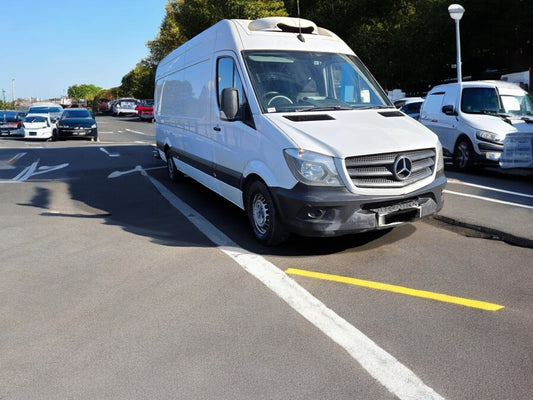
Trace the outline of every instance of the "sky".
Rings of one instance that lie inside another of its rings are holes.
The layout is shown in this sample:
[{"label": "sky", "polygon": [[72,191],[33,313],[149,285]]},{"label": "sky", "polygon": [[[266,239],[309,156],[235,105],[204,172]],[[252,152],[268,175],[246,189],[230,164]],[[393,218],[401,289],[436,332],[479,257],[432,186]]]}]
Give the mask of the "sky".
[{"label": "sky", "polygon": [[135,68],[136,64],[150,54],[146,43],[156,37],[164,17],[166,0],[0,0],[0,97],[11,102],[13,93],[15,98],[35,98],[43,100],[66,95],[68,88],[73,85],[90,84],[104,88],[120,87],[122,77]]}]

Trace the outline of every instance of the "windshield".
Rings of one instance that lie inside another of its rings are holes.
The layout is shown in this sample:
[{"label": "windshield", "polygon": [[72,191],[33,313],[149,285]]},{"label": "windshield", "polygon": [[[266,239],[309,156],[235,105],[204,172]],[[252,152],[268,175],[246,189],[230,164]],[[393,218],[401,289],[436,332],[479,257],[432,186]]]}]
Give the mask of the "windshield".
[{"label": "windshield", "polygon": [[251,81],[263,112],[287,112],[342,109],[394,107],[387,96],[357,57],[343,54],[290,51],[244,51],[243,54]]},{"label": "windshield", "polygon": [[531,97],[525,92],[514,91],[511,93],[506,93],[500,94],[496,88],[488,87],[483,88],[463,88],[461,103],[461,110],[466,113],[479,114],[494,114],[517,115],[533,115],[533,102]]},{"label": "windshield", "polygon": [[24,121],[28,123],[43,122],[47,122],[47,121],[46,117],[42,116],[27,116]]},{"label": "windshield", "polygon": [[63,112],[62,119],[71,118],[92,118],[88,110],[67,110]]}]

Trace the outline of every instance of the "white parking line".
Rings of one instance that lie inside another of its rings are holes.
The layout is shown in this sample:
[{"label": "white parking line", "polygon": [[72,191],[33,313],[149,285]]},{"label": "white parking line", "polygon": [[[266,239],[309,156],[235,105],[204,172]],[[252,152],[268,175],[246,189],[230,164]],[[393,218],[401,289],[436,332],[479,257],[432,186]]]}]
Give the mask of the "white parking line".
[{"label": "white parking line", "polygon": [[147,136],[152,136],[154,135],[147,134],[143,132],[133,130],[129,129],[125,129],[126,131],[142,135]]},{"label": "white parking line", "polygon": [[465,197],[473,198],[489,202],[497,203],[507,205],[529,209],[533,209],[533,206],[524,205],[522,204],[504,201],[485,197],[476,195],[468,194],[459,192],[451,191],[446,189],[442,192],[455,195]]},{"label": "white parking line", "polygon": [[500,189],[495,188],[481,185],[464,182],[458,180],[451,178],[453,179],[448,179],[448,182],[456,184],[478,188],[497,192],[514,195],[529,198],[533,198],[533,195],[517,192]]},{"label": "white parking line", "polygon": [[107,151],[109,150],[105,149],[107,148],[101,147],[99,149],[110,157],[118,157],[121,155],[118,153],[111,153]]},{"label": "white parking line", "polygon": [[[145,170],[140,169],[141,174],[147,177],[163,196],[181,213],[226,254],[236,262],[245,270],[259,280],[294,309],[344,349],[375,379],[401,400],[415,399],[420,400],[431,399],[435,400],[443,398],[431,388],[425,385],[420,378],[360,331],[323,304],[280,269],[259,255],[245,251],[198,213],[170,191],[161,183],[147,174]],[[116,171],[113,177],[119,176],[122,172]],[[139,166],[135,169],[127,172],[139,171]]]}]

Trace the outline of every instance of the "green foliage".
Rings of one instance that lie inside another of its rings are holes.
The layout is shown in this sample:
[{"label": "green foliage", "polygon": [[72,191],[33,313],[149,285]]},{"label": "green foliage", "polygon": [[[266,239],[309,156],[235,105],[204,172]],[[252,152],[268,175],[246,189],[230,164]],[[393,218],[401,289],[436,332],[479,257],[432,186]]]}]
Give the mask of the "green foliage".
[{"label": "green foliage", "polygon": [[151,66],[143,62],[139,62],[136,67],[122,78],[121,89],[122,96],[128,97],[132,97],[140,99],[153,99],[155,71]]},{"label": "green foliage", "polygon": [[82,84],[80,85],[74,85],[69,87],[67,91],[68,97],[77,100],[84,99],[90,101],[92,101],[97,93],[103,89],[92,84]]},{"label": "green foliage", "polygon": [[189,39],[193,37],[217,22],[223,19],[254,19],[272,16],[287,16],[283,1],[273,0],[177,0],[177,11],[175,14],[176,22],[184,36]]},{"label": "green foliage", "polygon": [[[456,78],[456,70],[451,67],[455,62],[455,26],[446,9],[453,1],[435,0],[300,0],[300,16],[336,33],[354,50],[386,89],[401,88],[407,91],[421,93],[427,91],[429,87],[442,81]],[[533,65],[533,8],[529,4],[531,0],[460,0],[466,11],[460,23],[461,30],[462,66],[463,76],[475,79],[496,78],[503,73],[524,70]],[[153,77],[157,65],[166,55],[186,41],[220,20],[230,18],[255,19],[270,16],[298,16],[298,0],[169,0],[166,6],[166,14],[155,39],[146,43],[150,51],[149,56],[123,78],[122,94],[144,93],[141,97],[154,88],[149,73],[144,67],[150,68]]]},{"label": "green foliage", "polygon": [[[448,7],[454,1],[432,0],[300,0],[301,16],[314,21],[320,26],[335,32],[353,49],[374,74],[380,83],[387,88],[402,88],[407,91],[424,92],[431,86],[444,80],[456,78],[456,70],[450,66],[455,63],[455,25],[448,13]],[[458,2],[467,10],[460,23],[461,35],[462,76],[474,79],[497,78],[508,70],[525,70],[533,64],[533,11],[528,0],[462,0]],[[286,6],[292,16],[297,16],[296,0],[285,0]]]}]

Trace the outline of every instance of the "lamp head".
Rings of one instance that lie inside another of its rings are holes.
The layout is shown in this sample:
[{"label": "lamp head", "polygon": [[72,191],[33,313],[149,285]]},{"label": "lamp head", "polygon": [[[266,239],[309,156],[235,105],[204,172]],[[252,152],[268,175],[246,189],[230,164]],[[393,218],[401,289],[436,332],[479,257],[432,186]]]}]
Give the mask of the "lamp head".
[{"label": "lamp head", "polygon": [[457,4],[453,4],[448,7],[448,10],[451,18],[457,21],[461,19],[465,11],[465,10],[461,5]]}]

